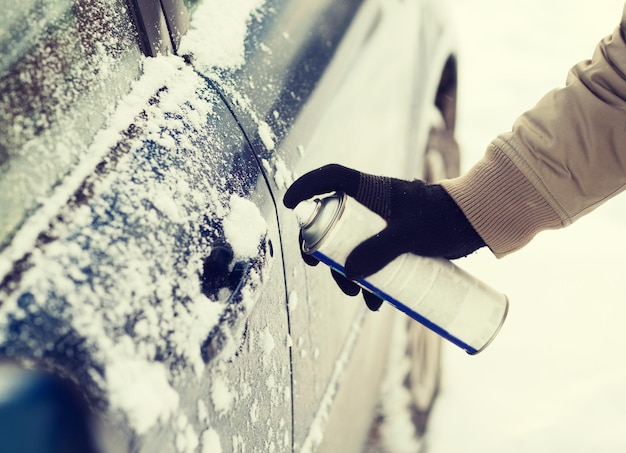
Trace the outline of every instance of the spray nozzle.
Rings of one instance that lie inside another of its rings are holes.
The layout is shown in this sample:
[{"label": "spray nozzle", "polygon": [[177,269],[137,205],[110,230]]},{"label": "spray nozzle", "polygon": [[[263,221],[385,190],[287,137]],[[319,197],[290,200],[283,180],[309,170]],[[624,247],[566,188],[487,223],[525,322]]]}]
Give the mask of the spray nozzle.
[{"label": "spray nozzle", "polygon": [[314,200],[305,200],[301,202],[294,208],[294,212],[299,223],[300,227],[305,227],[312,223],[320,209],[321,204],[318,198]]}]

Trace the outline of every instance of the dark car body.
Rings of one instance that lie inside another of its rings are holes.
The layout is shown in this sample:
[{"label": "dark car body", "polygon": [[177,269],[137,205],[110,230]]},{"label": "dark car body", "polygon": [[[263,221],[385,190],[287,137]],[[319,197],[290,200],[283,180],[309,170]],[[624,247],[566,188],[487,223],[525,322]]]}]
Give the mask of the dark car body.
[{"label": "dark car body", "polygon": [[[0,383],[1,420],[0,451],[18,451],[25,441],[33,451],[172,451],[358,451],[385,436],[380,426],[394,417],[385,413],[384,381],[393,383],[397,362],[408,356],[414,363],[395,383],[414,392],[408,413],[420,432],[437,389],[439,344],[389,306],[371,314],[360,300],[342,295],[323,266],[307,267],[300,258],[296,217],[280,203],[286,187],[298,174],[333,161],[369,172],[407,178],[454,173],[459,157],[436,143],[453,133],[456,72],[453,42],[437,2],[410,0],[351,0],[306,2],[289,0],[212,1],[30,0],[0,19],[0,128]],[[50,419],[78,421],[51,429]],[[56,416],[32,416],[39,410]]]}]

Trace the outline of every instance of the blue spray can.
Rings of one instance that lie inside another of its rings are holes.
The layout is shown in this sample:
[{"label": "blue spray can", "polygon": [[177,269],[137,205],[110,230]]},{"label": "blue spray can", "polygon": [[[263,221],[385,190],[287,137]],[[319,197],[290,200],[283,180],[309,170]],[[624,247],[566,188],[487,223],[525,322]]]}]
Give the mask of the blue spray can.
[{"label": "blue spray can", "polygon": [[[508,311],[508,300],[506,296],[493,289],[444,258],[427,258],[408,253],[398,257],[377,273],[356,282],[364,289],[371,292],[420,323],[471,354],[481,352],[493,339],[501,328]],[[301,226],[302,250],[343,274],[345,261],[349,253],[360,243],[384,229],[386,225],[385,220],[345,194],[340,192],[319,199],[303,201],[294,210]]]}]

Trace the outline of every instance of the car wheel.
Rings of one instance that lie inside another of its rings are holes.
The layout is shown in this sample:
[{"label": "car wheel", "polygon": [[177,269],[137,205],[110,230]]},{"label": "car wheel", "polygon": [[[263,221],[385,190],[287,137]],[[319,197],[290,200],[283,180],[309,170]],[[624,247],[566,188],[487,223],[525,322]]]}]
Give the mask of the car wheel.
[{"label": "car wheel", "polygon": [[409,359],[409,369],[404,383],[411,395],[411,405],[410,409],[412,421],[418,436],[422,436],[426,430],[426,425],[440,387],[441,369],[441,338],[435,333],[408,319],[408,337],[406,354]]},{"label": "car wheel", "polygon": [[387,366],[387,373],[382,384],[380,403],[376,419],[372,426],[365,451],[367,453],[414,453],[423,451],[423,437],[429,415],[439,389],[440,375],[440,338],[415,321],[408,318],[403,314],[398,313],[393,328]]},{"label": "car wheel", "polygon": [[[410,365],[404,384],[411,394],[411,417],[418,437],[425,433],[428,419],[440,388],[441,372],[441,337],[423,326],[411,320],[407,320],[407,345],[406,354],[409,359]],[[456,74],[454,62],[450,60],[447,64],[440,82],[436,99],[429,116],[430,127],[424,160],[424,180],[429,183],[435,183],[445,178],[458,176],[460,171],[460,156],[459,147],[454,135],[456,112]]]},{"label": "car wheel", "polygon": [[[423,451],[424,443],[423,438],[426,431],[428,419],[440,388],[441,376],[441,337],[420,324],[399,313],[393,333],[389,357],[388,372],[381,391],[381,401],[377,418],[373,423],[365,453],[394,452],[414,452]],[[460,168],[459,148],[454,136],[456,101],[456,75],[452,60],[447,66],[440,83],[435,103],[429,113],[430,132],[424,156],[424,180],[432,184],[444,178],[458,176]]]},{"label": "car wheel", "polygon": [[[428,419],[440,387],[441,371],[441,337],[419,324],[407,319],[407,349],[406,354],[410,362],[410,367],[404,384],[410,391],[412,402],[411,408],[412,420],[418,435],[424,435]],[[456,99],[456,83],[445,85],[450,82],[445,73],[438,91],[437,99],[430,113],[430,126],[429,137],[425,153],[424,172],[424,180],[429,183],[435,183],[445,178],[458,176],[460,167],[459,148],[454,135]]]}]

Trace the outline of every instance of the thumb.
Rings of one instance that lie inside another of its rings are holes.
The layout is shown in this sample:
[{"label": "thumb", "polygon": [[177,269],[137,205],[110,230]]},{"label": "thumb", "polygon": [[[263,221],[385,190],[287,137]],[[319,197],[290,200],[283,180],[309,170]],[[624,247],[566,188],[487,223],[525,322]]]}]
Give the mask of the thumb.
[{"label": "thumb", "polygon": [[313,196],[336,191],[342,191],[352,196],[357,192],[361,176],[361,172],[336,164],[330,164],[309,172],[297,179],[287,190],[282,201],[286,207],[292,209],[299,203],[304,200],[312,198]]},{"label": "thumb", "polygon": [[346,260],[345,269],[346,276],[352,280],[359,280],[364,278],[377,272],[384,267],[402,253],[401,249],[394,242],[394,236],[392,231],[388,227],[376,235],[371,237],[360,244],[349,254]]}]

